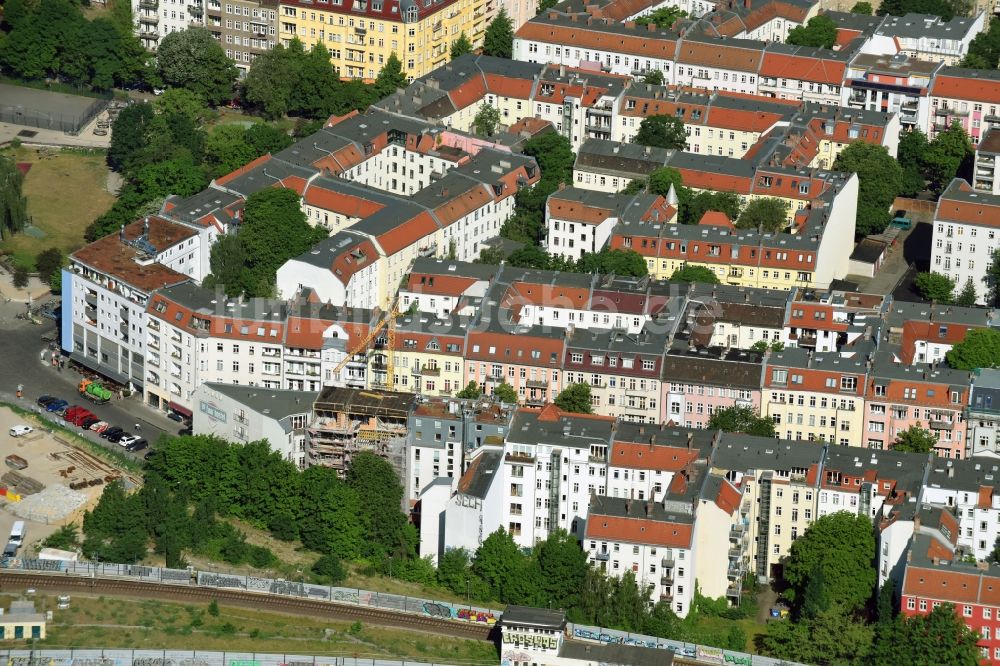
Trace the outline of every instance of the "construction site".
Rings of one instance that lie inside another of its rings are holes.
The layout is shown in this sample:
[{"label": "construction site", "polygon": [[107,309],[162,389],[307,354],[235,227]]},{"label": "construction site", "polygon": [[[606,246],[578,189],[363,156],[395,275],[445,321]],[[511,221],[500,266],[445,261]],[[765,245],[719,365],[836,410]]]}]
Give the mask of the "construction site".
[{"label": "construction site", "polygon": [[367,450],[387,460],[402,478],[404,470],[408,416],[415,400],[415,394],[387,391],[358,389],[342,387],[327,387],[322,391],[314,404],[307,439],[307,464],[325,466],[336,470],[340,476],[345,475],[354,454]]}]

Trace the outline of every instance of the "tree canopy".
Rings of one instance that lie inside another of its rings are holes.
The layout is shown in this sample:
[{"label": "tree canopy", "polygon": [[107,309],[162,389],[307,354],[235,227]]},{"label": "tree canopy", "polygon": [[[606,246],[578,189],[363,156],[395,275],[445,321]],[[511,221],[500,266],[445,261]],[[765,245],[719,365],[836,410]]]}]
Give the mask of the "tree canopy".
[{"label": "tree canopy", "polygon": [[671,149],[684,150],[687,144],[687,137],[683,121],[673,116],[663,115],[652,115],[642,119],[638,132],[632,141],[641,145]]},{"label": "tree canopy", "polygon": [[678,191],[680,206],[679,216],[682,224],[698,224],[707,211],[716,211],[724,213],[731,220],[737,220],[741,209],[739,196],[732,192],[701,191],[691,196],[685,189]]},{"label": "tree canopy", "polygon": [[561,409],[568,412],[588,414],[592,412],[591,392],[590,385],[585,383],[574,383],[563,389],[556,397],[554,403]]},{"label": "tree canopy", "polygon": [[672,281],[684,282],[689,283],[695,282],[713,284],[719,284],[719,279],[713,270],[705,266],[685,264],[684,266],[675,270],[669,278]]},{"label": "tree canopy", "polygon": [[752,200],[745,206],[734,224],[737,228],[752,229],[761,229],[765,232],[776,233],[786,229],[789,223],[787,217],[789,205],[786,201],[771,197],[765,197]]},{"label": "tree canopy", "polygon": [[879,632],[872,650],[870,662],[874,666],[894,666],[898,664],[948,664],[956,666],[976,666],[982,663],[982,656],[977,645],[979,635],[967,627],[953,604],[945,603],[932,608],[930,614],[907,617],[901,615],[890,621],[887,630]]},{"label": "tree canopy", "polygon": [[885,147],[858,141],[851,144],[840,153],[833,166],[834,170],[857,173],[859,181],[859,187],[855,235],[859,237],[882,232],[887,226],[889,221],[889,208],[902,189],[903,182],[902,169],[896,159],[889,155]]},{"label": "tree canopy", "polygon": [[938,443],[938,438],[929,431],[925,429],[918,423],[911,426],[904,431],[900,432],[896,440],[892,445],[893,450],[916,453],[921,453],[925,454],[931,452]]},{"label": "tree canopy", "polygon": [[796,27],[789,31],[786,41],[789,44],[829,49],[835,44],[837,35],[837,24],[827,16],[819,15],[809,19],[806,25]]},{"label": "tree canopy", "polygon": [[512,22],[505,9],[503,6],[490,23],[484,36],[483,54],[491,56],[509,59],[512,57],[514,34]]},{"label": "tree canopy", "polygon": [[800,606],[811,577],[821,571],[829,604],[836,605],[849,612],[862,608],[872,595],[876,580],[874,567],[875,543],[871,521],[866,515],[857,515],[845,511],[819,517],[808,528],[805,533],[793,542],[783,568],[784,579],[790,586],[789,593],[795,603]]},{"label": "tree canopy", "polygon": [[450,48],[450,56],[452,60],[466,54],[472,53],[474,47],[464,31],[462,31],[458,39],[453,42]]},{"label": "tree canopy", "polygon": [[873,15],[873,8],[871,3],[864,0],[855,3],[851,8],[850,13],[865,15]]},{"label": "tree canopy", "polygon": [[710,430],[721,430],[725,432],[743,433],[753,435],[767,437],[775,437],[774,423],[771,419],[761,416],[751,407],[734,406],[714,410],[709,418],[706,428]]},{"label": "tree canopy", "polygon": [[561,134],[554,132],[548,132],[534,136],[522,145],[521,152],[535,158],[540,170],[540,179],[534,186],[520,189],[515,196],[515,210],[513,216],[507,220],[501,230],[502,237],[523,243],[529,246],[536,246],[544,234],[545,205],[548,197],[557,190],[560,183],[571,183],[573,166],[575,159],[569,140]]},{"label": "tree canopy", "polygon": [[980,368],[993,368],[1000,364],[1000,331],[990,328],[972,329],[967,332],[963,341],[955,345],[946,353],[946,361],[950,367],[962,370],[972,370]]},{"label": "tree canopy", "polygon": [[7,239],[12,235],[23,230],[28,223],[27,200],[22,191],[24,179],[24,173],[17,168],[13,159],[5,155],[0,155],[0,238]]},{"label": "tree canopy", "polygon": [[975,36],[969,46],[968,51],[959,66],[981,69],[996,69],[1000,61],[1000,22],[991,16],[987,29]]},{"label": "tree canopy", "polygon": [[156,61],[159,73],[164,83],[169,86],[185,88],[197,94],[212,106],[232,100],[234,82],[237,76],[237,69],[225,53],[220,43],[214,39],[208,29],[196,27],[170,33],[161,39],[157,49]]},{"label": "tree canopy", "polygon": [[948,304],[952,302],[955,290],[955,284],[953,280],[947,276],[943,274],[932,272],[924,272],[918,274],[914,282],[915,286],[926,300],[932,301],[943,304]]},{"label": "tree canopy", "polygon": [[644,25],[653,24],[661,28],[670,29],[678,19],[686,17],[688,15],[686,11],[678,7],[672,6],[661,6],[648,14],[635,18],[636,25]]},{"label": "tree canopy", "polygon": [[960,306],[967,307],[975,306],[978,298],[975,285],[970,275],[955,300],[955,303]]},{"label": "tree canopy", "polygon": [[492,137],[500,128],[501,115],[499,109],[490,104],[483,104],[477,112],[473,120],[472,126],[476,134],[486,137]]},{"label": "tree canopy", "polygon": [[518,404],[518,395],[512,386],[506,382],[502,382],[494,387],[492,395],[503,403],[508,404]]},{"label": "tree canopy", "polygon": [[956,16],[968,16],[974,4],[969,0],[882,0],[876,15],[887,15],[902,16],[908,13],[927,14],[937,15],[945,21],[949,21]]},{"label": "tree canopy", "polygon": [[477,399],[483,394],[478,384],[474,381],[470,381],[465,387],[457,392],[455,397],[465,399]]}]

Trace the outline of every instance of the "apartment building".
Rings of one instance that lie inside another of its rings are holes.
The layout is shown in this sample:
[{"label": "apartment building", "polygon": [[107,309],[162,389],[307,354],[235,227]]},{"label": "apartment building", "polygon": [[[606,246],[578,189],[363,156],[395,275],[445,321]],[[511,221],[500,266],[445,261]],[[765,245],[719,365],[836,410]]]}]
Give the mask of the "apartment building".
[{"label": "apartment building", "polygon": [[763,353],[718,347],[703,347],[696,349],[671,349],[665,354],[661,401],[663,408],[661,421],[690,428],[705,428],[714,411],[736,407],[750,407],[759,412],[761,401],[761,377],[763,369]]},{"label": "apartment building", "polygon": [[984,304],[988,301],[991,287],[987,279],[987,272],[993,261],[993,256],[997,246],[997,229],[995,220],[1000,209],[1000,196],[974,189],[966,180],[956,178],[941,195],[936,206],[931,259],[931,270],[944,274],[954,279],[959,290],[970,278],[977,292],[977,303]]},{"label": "apartment building", "polygon": [[565,340],[563,335],[553,335],[549,327],[517,325],[505,326],[501,321],[491,320],[468,332],[465,359],[466,382],[476,382],[485,394],[492,395],[495,387],[502,383],[512,386],[523,403],[538,406],[553,401],[562,387],[560,376],[565,350]]},{"label": "apartment building", "polygon": [[400,478],[405,479],[407,427],[409,415],[413,409],[415,398],[413,394],[374,390],[362,390],[325,386],[316,399],[307,425],[306,450],[306,465],[320,465],[334,469],[342,477],[348,472],[353,455],[362,452],[369,452],[388,460]]},{"label": "apartment building", "polygon": [[500,445],[508,431],[512,410],[486,398],[471,400],[419,396],[408,420],[406,476],[403,480],[407,499],[412,507],[418,503],[420,496],[430,484],[446,478],[452,487],[465,471],[466,456],[472,457],[473,452],[484,446]]},{"label": "apartment building", "polygon": [[280,0],[277,21],[278,37],[285,46],[296,37],[308,48],[317,43],[322,43],[330,50],[332,62],[342,76],[373,81],[390,55],[394,53],[402,63],[405,74],[410,79],[422,76],[448,61],[450,47],[464,33],[474,43],[480,43],[487,24],[487,16],[491,10],[491,0],[449,0],[431,5],[413,2],[385,3],[380,0],[346,3],[336,0]]},{"label": "apartment building", "polygon": [[974,145],[978,144],[988,130],[998,123],[997,107],[1000,103],[1000,76],[989,70],[978,70],[953,67],[942,67],[936,74],[930,88],[931,117],[925,127],[929,138],[933,139],[939,131],[946,129],[956,122],[963,127]]},{"label": "apartment building", "polygon": [[833,290],[821,293],[808,289],[795,289],[792,294],[784,323],[785,333],[782,340],[786,347],[808,348],[818,353],[834,352],[867,336],[869,340],[880,324],[882,314],[890,301],[882,296]]},{"label": "apartment building", "polygon": [[986,27],[986,13],[978,12],[973,16],[955,16],[946,22],[937,16],[911,13],[901,16],[886,16],[865,47],[866,51],[881,53],[900,53],[909,57],[931,62],[955,65],[967,54],[972,40]]},{"label": "apartment building", "polygon": [[771,43],[764,49],[760,63],[758,89],[758,94],[783,100],[799,100],[839,106],[848,62],[850,57],[848,53],[777,43]]},{"label": "apartment building", "polygon": [[157,289],[190,282],[191,278],[182,262],[197,251],[199,237],[196,230],[152,216],[123,227],[118,234],[111,234],[71,254],[69,267],[62,269],[63,301],[61,335],[61,345],[70,359],[103,375],[132,391],[141,391],[147,380],[147,323],[146,308],[151,296]]},{"label": "apartment building", "polygon": [[720,3],[716,10],[704,16],[692,25],[689,30],[722,37],[757,40],[772,42],[784,42],[792,29],[805,24],[820,11],[820,3],[809,0],[782,0],[762,2],[744,2],[732,2]]},{"label": "apartment building", "polygon": [[986,368],[974,370],[966,416],[967,428],[967,450],[969,456],[1000,457],[1000,443],[998,443],[998,428],[1000,428],[1000,371]]},{"label": "apartment building", "polygon": [[1000,130],[995,130],[990,126],[982,135],[976,148],[974,164],[973,181],[974,189],[986,192],[995,195],[1000,195]]},{"label": "apartment building", "polygon": [[463,362],[466,336],[469,326],[469,318],[454,315],[438,318],[418,312],[413,314],[405,313],[394,320],[393,349],[389,348],[389,338],[384,332],[375,341],[375,347],[369,358],[370,386],[385,387],[390,369],[388,363],[390,353],[393,357],[392,372],[395,390],[408,391],[425,396],[449,396],[466,386]]},{"label": "apartment building", "polygon": [[204,24],[225,51],[227,56],[235,62],[240,78],[245,77],[256,57],[277,45],[277,22],[278,0],[197,0],[199,5],[204,2]]},{"label": "apartment building", "polygon": [[810,441],[830,442],[844,446],[861,446],[864,415],[864,391],[868,370],[864,358],[843,357],[836,354],[821,355],[802,349],[788,349],[770,355],[767,361],[762,389],[761,415],[774,419],[776,430],[787,439],[806,439]]},{"label": "apartment building", "polygon": [[317,393],[260,388],[210,382],[205,382],[195,390],[191,401],[197,406],[193,411],[193,431],[200,435],[213,435],[232,442],[243,443],[265,441],[272,450],[280,454],[283,459],[293,463],[300,469],[306,468],[305,449],[306,428]]},{"label": "apartment building", "polygon": [[562,377],[563,386],[582,383],[590,386],[592,406],[595,413],[611,416],[624,421],[651,423],[662,422],[662,409],[660,399],[660,378],[663,374],[663,352],[669,333],[653,322],[634,334],[614,329],[575,329],[567,336]]},{"label": "apartment building", "polygon": [[1000,519],[997,512],[1000,508],[1000,493],[996,493],[996,482],[1000,465],[994,458],[971,458],[959,460],[934,458],[930,462],[930,470],[927,474],[921,500],[928,503],[953,508],[960,527],[957,537],[957,544],[978,561],[985,561],[993,551],[1000,529]]},{"label": "apartment building", "polygon": [[948,351],[964,339],[969,330],[988,327],[993,315],[990,310],[979,308],[935,305],[894,301],[885,315],[887,333],[886,338],[894,347],[894,351],[903,363],[938,363],[944,361]]},{"label": "apartment building", "polygon": [[695,283],[691,287],[683,324],[675,339],[683,340],[698,348],[714,346],[747,350],[762,342],[768,345],[776,343],[783,337],[785,312],[788,299],[787,294],[765,290],[757,290],[726,285],[708,285],[704,283]]},{"label": "apartment building", "polygon": [[853,108],[887,111],[899,115],[901,129],[908,129],[912,127],[927,128],[931,115],[930,92],[931,86],[943,65],[910,58],[904,54],[887,56],[862,53],[852,59],[848,66],[841,94],[840,105]]},{"label": "apartment building", "polygon": [[620,195],[573,187],[561,189],[549,196],[545,206],[545,216],[547,236],[543,246],[551,253],[577,262],[584,254],[594,254],[600,252],[607,244],[613,228],[622,221],[627,221],[671,224],[676,221],[677,209],[662,196],[642,193],[631,195]]},{"label": "apartment building", "polygon": [[927,430],[938,439],[934,454],[944,458],[965,458],[969,453],[966,439],[965,408],[969,401],[970,373],[931,365],[906,365],[896,362],[890,354],[877,353],[867,379],[864,431],[868,449],[890,449],[903,431],[915,426]]},{"label": "apartment building", "polygon": [[576,187],[610,193],[619,192],[635,180],[645,180],[652,172],[669,164],[674,151],[624,142],[597,140],[588,140],[582,144],[577,152],[573,172],[573,181]]},{"label": "apartment building", "polygon": [[131,0],[131,9],[136,32],[143,46],[148,49],[155,50],[161,38],[171,33],[185,30],[191,27],[201,27],[204,22],[204,0]]}]

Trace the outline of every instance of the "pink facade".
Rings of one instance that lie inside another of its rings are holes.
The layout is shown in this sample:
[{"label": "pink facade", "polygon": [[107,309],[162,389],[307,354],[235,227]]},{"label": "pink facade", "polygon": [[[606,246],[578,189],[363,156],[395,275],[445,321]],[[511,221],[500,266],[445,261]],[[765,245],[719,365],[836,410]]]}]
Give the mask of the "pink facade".
[{"label": "pink facade", "polygon": [[681,351],[672,350],[665,356],[661,398],[662,412],[661,422],[673,421],[677,425],[699,428],[705,427],[714,410],[738,406],[749,406],[759,412],[761,407],[761,396],[762,354],[754,351],[716,348]]}]

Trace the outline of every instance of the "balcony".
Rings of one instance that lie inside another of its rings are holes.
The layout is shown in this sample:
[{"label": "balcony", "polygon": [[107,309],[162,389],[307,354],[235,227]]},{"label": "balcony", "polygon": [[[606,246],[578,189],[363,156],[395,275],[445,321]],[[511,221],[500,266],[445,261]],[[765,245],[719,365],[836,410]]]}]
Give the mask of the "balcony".
[{"label": "balcony", "polygon": [[736,598],[738,599],[741,595],[741,587],[739,584],[735,584],[728,587],[727,590],[726,596],[732,598]]},{"label": "balcony", "polygon": [[526,464],[534,464],[535,460],[535,457],[525,452],[509,452],[505,454],[505,460],[508,462]]},{"label": "balcony", "polygon": [[674,556],[671,554],[663,557],[661,561],[662,567],[667,568],[672,568],[674,565]]},{"label": "balcony", "polygon": [[140,0],[139,4],[139,8],[146,10],[151,10],[155,11],[159,9],[159,0]]},{"label": "balcony", "polygon": [[129,319],[129,312],[128,308],[124,307],[121,307],[119,312],[120,316],[120,318],[124,321],[128,321]]},{"label": "balcony", "polygon": [[731,563],[727,570],[727,577],[734,579],[739,580],[743,577],[744,573],[744,569],[742,561],[738,561],[740,562]]},{"label": "balcony", "polygon": [[140,23],[151,24],[158,24],[159,20],[158,14],[143,14],[139,16]]},{"label": "balcony", "polygon": [[126,337],[128,336],[129,327],[129,323],[126,321],[120,323],[119,330],[121,334]]},{"label": "balcony", "polygon": [[595,554],[596,559],[599,561],[608,561],[610,558],[610,553],[606,551],[600,551]]},{"label": "balcony", "polygon": [[235,415],[234,416],[234,421],[243,425],[248,425],[248,420],[245,416],[237,414]]},{"label": "balcony", "polygon": [[743,524],[738,524],[732,526],[729,534],[730,540],[739,541],[743,539],[746,533],[746,528]]},{"label": "balcony", "polygon": [[548,389],[548,382],[539,380],[528,380],[525,385],[530,388],[543,389]]},{"label": "balcony", "polygon": [[673,594],[670,588],[666,588],[660,595],[660,600],[662,601],[671,602],[673,599]]},{"label": "balcony", "polygon": [[672,570],[663,573],[660,580],[661,584],[665,586],[669,586],[673,584],[673,574]]},{"label": "balcony", "polygon": [[85,296],[85,302],[91,306],[96,307],[97,300],[97,296],[96,292],[87,292]]},{"label": "balcony", "polygon": [[427,365],[424,365],[420,370],[420,374],[426,376],[435,377],[439,377],[441,372],[439,367]]},{"label": "balcony", "polygon": [[145,29],[140,28],[139,36],[144,39],[155,41],[159,40],[159,34],[155,30]]},{"label": "balcony", "polygon": [[192,16],[199,17],[203,16],[203,8],[199,5],[189,5],[187,8],[188,13]]}]

